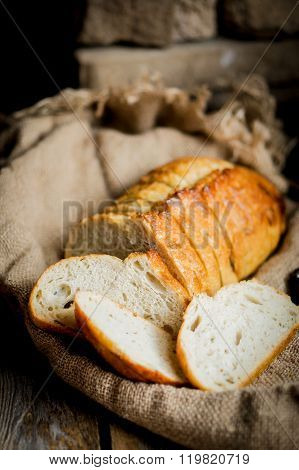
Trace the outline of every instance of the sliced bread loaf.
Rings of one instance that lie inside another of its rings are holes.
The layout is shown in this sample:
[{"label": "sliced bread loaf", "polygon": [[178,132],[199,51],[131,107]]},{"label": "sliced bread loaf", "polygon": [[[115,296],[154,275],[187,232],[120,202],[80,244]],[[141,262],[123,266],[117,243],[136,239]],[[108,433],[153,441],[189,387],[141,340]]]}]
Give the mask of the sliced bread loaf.
[{"label": "sliced bread loaf", "polygon": [[74,296],[78,290],[91,290],[108,297],[140,314],[143,318],[147,318],[160,327],[165,328],[175,336],[180,328],[183,312],[186,307],[187,299],[187,294],[183,288],[172,276],[156,252],[152,251],[146,253],[132,254],[124,261],[108,255],[89,255],[82,257],[74,257],[62,260],[51,266],[45,271],[37,282],[31,293],[29,304],[29,312],[34,323],[41,327],[61,332],[75,334],[77,326],[74,314]]},{"label": "sliced bread loaf", "polygon": [[232,284],[222,288],[213,298],[204,293],[196,296],[189,305],[184,316],[184,321],[179,333],[177,344],[177,352],[180,364],[186,376],[193,385],[201,389],[219,391],[241,387],[251,382],[257,375],[261,373],[290,340],[294,335],[299,325],[299,308],[293,304],[288,296],[256,281],[244,281],[238,284]]},{"label": "sliced bread loaf", "polygon": [[221,170],[234,167],[231,163],[219,159],[199,157],[184,157],[157,168],[141,178],[140,182],[127,190],[125,194],[117,199],[113,205],[107,207],[104,213],[96,214],[90,218],[85,218],[78,224],[72,227],[69,234],[69,239],[65,248],[65,257],[84,255],[91,253],[105,253],[125,259],[131,252],[145,251],[154,246],[154,239],[152,241],[136,215],[149,212],[155,203],[163,202],[177,190],[191,186],[215,170]]},{"label": "sliced bread loaf", "polygon": [[175,352],[175,340],[171,334],[123,306],[99,294],[81,291],[75,295],[75,314],[79,325],[84,335],[111,366],[124,376],[134,380],[175,385],[183,385],[186,381],[180,369]]},{"label": "sliced bread loaf", "polygon": [[[284,211],[282,199],[275,187],[263,177],[252,171],[219,160],[199,159],[193,164],[190,158],[173,162],[153,172],[141,179],[141,183],[130,189],[128,194],[117,200],[114,208],[108,208],[108,212],[85,219],[71,230],[65,255],[87,253],[107,253],[124,259],[129,253],[155,249],[163,259],[171,273],[186,289],[190,297],[201,292],[212,294],[221,286],[246,278],[263,262],[276,247],[284,228]],[[184,182],[181,186],[177,177],[181,177]],[[175,184],[181,189],[175,193]],[[202,210],[195,210],[198,203]]]}]

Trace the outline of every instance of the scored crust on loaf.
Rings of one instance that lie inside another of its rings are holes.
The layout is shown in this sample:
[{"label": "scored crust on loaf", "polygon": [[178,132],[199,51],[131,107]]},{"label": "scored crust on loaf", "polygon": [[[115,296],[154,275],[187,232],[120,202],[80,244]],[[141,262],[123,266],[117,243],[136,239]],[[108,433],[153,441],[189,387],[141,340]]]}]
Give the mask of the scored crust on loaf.
[{"label": "scored crust on loaf", "polygon": [[239,280],[245,278],[250,274],[265,260],[277,245],[284,227],[283,221],[284,219],[283,204],[273,185],[261,176],[250,170],[239,167],[217,172],[215,177],[206,182],[203,180],[196,186],[205,202],[211,209],[221,224],[224,235],[231,247],[233,266]]},{"label": "scored crust on loaf", "polygon": [[200,158],[188,157],[184,157],[154,170],[142,178],[139,183],[128,189],[124,195],[116,199],[116,206],[108,207],[107,210],[117,211],[121,213],[127,213],[131,212],[142,213],[149,211],[156,203],[163,202],[175,192],[181,189],[192,186],[201,179],[215,170],[221,170],[225,168],[231,168],[232,164],[226,161],[210,158],[198,157]]},{"label": "scored crust on loaf", "polygon": [[[217,169],[232,168],[232,164],[224,160],[200,157],[183,157],[160,167],[143,176],[139,183],[129,188],[124,195],[116,199],[115,203],[105,209],[105,213],[95,215],[85,219],[71,228],[68,241],[65,250],[65,257],[84,255],[90,253],[107,253],[124,259],[130,252],[142,250],[138,246],[131,250],[130,243],[131,229],[126,230],[124,224],[129,224],[136,214],[148,212],[155,202],[162,202],[176,190],[185,188],[193,185],[200,179]],[[140,238],[138,229],[133,226],[133,238]],[[117,232],[118,228],[124,249],[120,249]],[[137,221],[133,221],[134,225],[138,225]]]},{"label": "scored crust on loaf", "polygon": [[194,185],[198,181],[216,169],[221,170],[225,168],[232,168],[232,164],[224,160],[201,157],[196,158],[192,157],[184,157],[157,168],[141,178],[140,182],[128,189],[124,195],[117,198],[117,203],[121,203],[132,200],[137,199],[145,200],[151,203],[164,201],[168,197],[175,191]]},{"label": "scored crust on loaf", "polygon": [[77,326],[75,319],[73,302],[77,290],[90,290],[106,296],[135,311],[138,307],[138,312],[143,318],[147,318],[160,327],[164,328],[175,337],[182,322],[182,315],[187,304],[187,293],[184,289],[171,275],[157,253],[151,251],[147,253],[132,254],[124,261],[108,255],[90,255],[65,259],[51,266],[42,274],[32,291],[29,302],[29,313],[34,323],[43,328],[70,334],[76,334]]},{"label": "scored crust on loaf", "polygon": [[137,184],[132,187],[128,189],[124,195],[117,198],[117,203],[119,204],[127,202],[129,203],[133,200],[138,199],[151,203],[156,203],[154,202],[160,201],[167,197],[173,189],[172,187],[162,182],[153,181],[147,184],[141,183]]},{"label": "scored crust on loaf", "polygon": [[[98,214],[91,218],[85,220],[72,230],[65,252],[66,256],[83,253],[104,252],[124,259],[131,251],[146,251],[152,248],[157,249],[173,275],[183,284],[191,296],[199,291],[207,291],[212,294],[220,287],[219,280],[219,270],[215,256],[210,247],[206,247],[207,255],[201,253],[192,246],[192,240],[175,219],[169,222],[168,211],[161,214],[148,210],[157,202],[162,201],[172,193],[176,186],[183,187],[192,184],[215,169],[231,168],[232,164],[226,161],[208,158],[198,158],[186,157],[156,169],[141,179],[140,183],[129,189],[126,194],[116,200],[116,205],[107,208],[105,214]],[[210,263],[207,267],[202,257],[209,258]],[[162,226],[168,229],[163,233]],[[79,252],[74,251],[75,246]]]},{"label": "scored crust on loaf", "polygon": [[[183,157],[175,160],[158,168],[141,178],[141,181],[146,183],[155,181],[164,183],[170,186],[173,190],[177,191],[192,186],[198,182],[198,181],[217,169],[222,170],[226,168],[232,168],[233,164],[225,160],[208,157],[191,157]],[[167,197],[171,195],[170,192]]]},{"label": "scored crust on loaf", "polygon": [[175,340],[168,332],[144,319],[135,313],[111,300],[95,293],[81,291],[76,294],[75,301],[75,314],[79,325],[85,337],[111,366],[124,376],[131,379],[140,381],[176,385],[182,385],[187,382],[180,369],[175,352]]},{"label": "scored crust on loaf", "polygon": [[206,291],[208,287],[207,282],[207,274],[204,266],[200,258],[190,243],[188,238],[182,231],[179,225],[169,211],[165,210],[160,212],[154,210],[141,216],[143,225],[153,241],[153,244],[173,275],[185,288],[191,297],[195,294],[202,291]]},{"label": "scored crust on loaf", "polygon": [[206,282],[207,283],[206,290],[208,294],[212,295],[216,293],[222,285],[218,262],[213,249],[210,244],[206,233],[203,228],[203,215],[198,205],[194,204],[193,200],[187,197],[181,197],[177,195],[167,200],[165,204],[170,214],[177,222],[180,226],[183,233],[189,240],[192,246],[201,260],[205,270]]},{"label": "scored crust on loaf", "polygon": [[[175,161],[153,171],[141,179],[140,183],[129,190],[129,200],[125,195],[103,214],[98,214],[84,221],[72,230],[65,255],[98,252],[107,253],[123,259],[131,252],[144,252],[156,248],[174,277],[187,289],[190,296],[203,291],[212,294],[220,287],[247,277],[263,262],[276,247],[284,228],[284,216],[283,205],[280,195],[273,185],[263,177],[250,170],[232,165],[228,162],[216,159],[200,158],[193,160],[191,157]],[[199,205],[199,209],[187,220],[182,221],[170,202],[175,200],[181,202],[183,208]],[[181,179],[184,175],[182,186],[178,185],[178,175]],[[184,188],[174,193],[175,185]],[[202,247],[206,237],[208,242]],[[151,199],[143,199],[139,196]]]},{"label": "scored crust on loaf", "polygon": [[194,386],[204,390],[220,391],[242,387],[248,384],[261,373],[292,338],[299,326],[299,307],[293,304],[288,296],[268,286],[252,280],[229,285],[220,289],[213,298],[204,293],[196,296],[189,305],[184,316],[184,321],[179,333],[177,343],[177,352],[180,364],[186,376]]},{"label": "scored crust on loaf", "polygon": [[[200,230],[202,234],[203,242],[204,246],[212,250],[217,264],[219,273],[221,286],[236,282],[238,280],[231,263],[231,249],[224,236],[218,220],[211,209],[206,204],[199,191],[195,188],[190,188],[177,193],[176,197],[179,198],[182,207],[187,218],[194,222],[193,223],[192,230],[195,238]],[[200,240],[193,239],[197,246]],[[198,250],[201,250],[201,245],[199,243]],[[211,176],[208,177],[210,180]]]}]

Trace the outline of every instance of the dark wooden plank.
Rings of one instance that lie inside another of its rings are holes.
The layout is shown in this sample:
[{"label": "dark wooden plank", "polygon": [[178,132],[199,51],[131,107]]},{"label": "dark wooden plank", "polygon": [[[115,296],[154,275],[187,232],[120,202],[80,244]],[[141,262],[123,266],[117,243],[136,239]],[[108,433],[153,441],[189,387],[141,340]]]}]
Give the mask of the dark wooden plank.
[{"label": "dark wooden plank", "polygon": [[100,445],[97,415],[101,409],[81,394],[65,384],[56,377],[52,377],[32,405],[32,401],[50,371],[48,364],[35,349],[27,335],[22,324],[8,309],[8,305],[2,305],[2,316],[3,321],[0,336],[0,448],[5,449],[99,449]]},{"label": "dark wooden plank", "polygon": [[64,390],[60,381],[54,379],[40,395],[34,403],[30,406],[35,393],[35,384],[32,377],[19,375],[10,369],[0,368],[0,447],[6,449],[94,449],[99,448],[99,440],[97,420],[92,414],[87,411],[81,397],[74,401],[73,391]]},{"label": "dark wooden plank", "polygon": [[128,426],[120,426],[116,424],[110,424],[111,440],[112,450],[144,450],[153,449],[150,444],[150,443],[143,439],[136,433],[130,431],[125,428]]},{"label": "dark wooden plank", "polygon": [[110,422],[111,442],[111,446],[113,450],[155,450],[182,449],[179,445],[149,431],[106,411],[106,419]]}]

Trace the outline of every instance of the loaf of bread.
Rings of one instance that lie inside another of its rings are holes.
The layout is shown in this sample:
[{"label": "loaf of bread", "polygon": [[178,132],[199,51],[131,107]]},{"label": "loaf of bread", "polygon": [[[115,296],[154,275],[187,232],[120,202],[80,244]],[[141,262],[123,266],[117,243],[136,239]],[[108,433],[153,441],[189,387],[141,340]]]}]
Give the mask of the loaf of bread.
[{"label": "loaf of bread", "polygon": [[108,255],[89,255],[81,257],[74,257],[62,260],[51,266],[43,273],[32,290],[29,302],[29,313],[34,323],[43,328],[64,333],[75,334],[78,328],[74,313],[74,298],[77,290],[91,290],[107,297],[139,313],[142,318],[149,319],[158,327],[165,328],[175,338],[181,325],[183,313],[187,305],[187,294],[183,287],[172,276],[165,265],[156,252],[150,251],[146,253],[132,254],[124,261]]},{"label": "loaf of bread", "polygon": [[263,262],[276,247],[284,228],[284,209],[281,196],[273,185],[263,177],[248,169],[233,165],[226,161],[208,158],[198,158],[186,157],[166,165],[153,171],[141,179],[140,183],[131,188],[103,213],[84,220],[72,229],[65,252],[65,256],[93,253],[106,253],[123,259],[132,252],[154,249],[158,252],[172,274],[186,289],[190,298],[201,291],[212,295],[222,286],[246,278]]},{"label": "loaf of bread", "polygon": [[259,374],[264,370],[275,357],[288,343],[294,335],[299,326],[299,307],[293,304],[288,296],[253,280],[254,281],[244,281],[224,287],[212,298],[204,293],[196,295],[189,305],[184,316],[184,321],[179,333],[177,343],[177,355],[183,371],[190,382],[194,386],[204,390],[222,391],[241,387],[250,383]]},{"label": "loaf of bread", "polygon": [[122,375],[131,379],[146,382],[151,382],[174,385],[182,385],[187,382],[181,371],[176,355],[176,342],[172,335],[167,331],[117,303],[101,295],[90,292],[79,291],[75,297],[75,314],[79,325],[85,337],[108,363]]},{"label": "loaf of bread", "polygon": [[72,229],[65,252],[66,258],[51,266],[44,272],[32,290],[29,302],[29,313],[34,323],[43,328],[63,333],[84,335],[108,363],[124,376],[131,379],[182,386],[187,381],[200,389],[220,391],[240,387],[251,382],[281,350],[294,335],[299,323],[299,311],[289,298],[269,287],[253,281],[237,282],[252,274],[276,247],[285,227],[284,207],[281,196],[272,184],[254,171],[218,159],[186,157],[161,167],[145,176],[103,212],[83,221]]}]

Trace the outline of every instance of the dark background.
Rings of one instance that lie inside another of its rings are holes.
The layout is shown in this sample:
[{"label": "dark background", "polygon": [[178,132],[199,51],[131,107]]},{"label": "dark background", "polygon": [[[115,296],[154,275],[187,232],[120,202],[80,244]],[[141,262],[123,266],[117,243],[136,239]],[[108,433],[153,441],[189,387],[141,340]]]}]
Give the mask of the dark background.
[{"label": "dark background", "polygon": [[[0,34],[1,56],[0,95],[0,112],[7,114],[13,111],[24,108],[45,97],[56,94],[60,88],[79,86],[78,75],[78,67],[73,54],[76,44],[76,38],[80,30],[85,8],[85,0],[48,0],[32,1],[0,0]],[[36,54],[38,55],[53,79],[53,81],[41,64]],[[36,53],[34,53],[24,37],[26,37]],[[14,20],[9,16],[4,7],[8,9]]]}]

